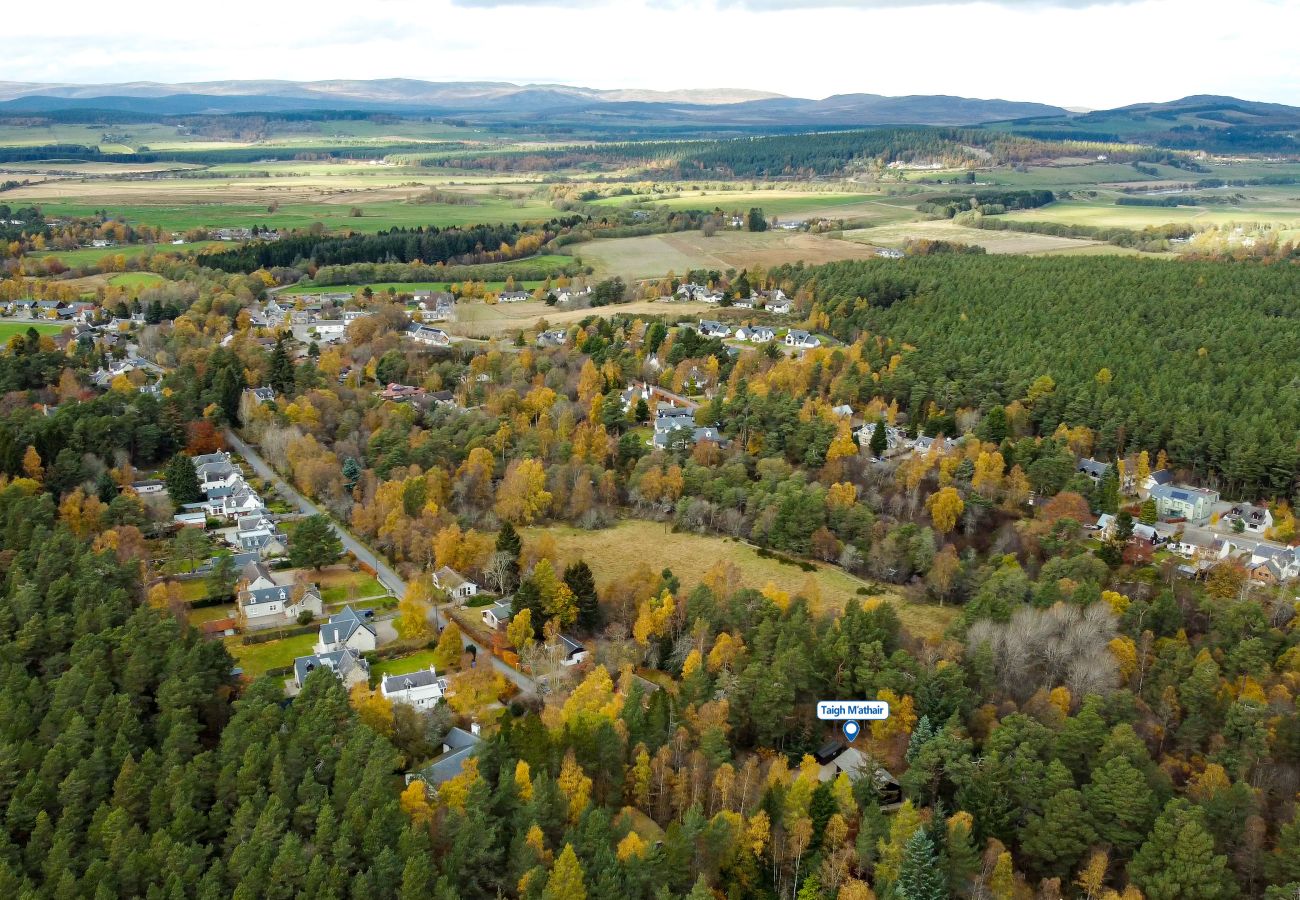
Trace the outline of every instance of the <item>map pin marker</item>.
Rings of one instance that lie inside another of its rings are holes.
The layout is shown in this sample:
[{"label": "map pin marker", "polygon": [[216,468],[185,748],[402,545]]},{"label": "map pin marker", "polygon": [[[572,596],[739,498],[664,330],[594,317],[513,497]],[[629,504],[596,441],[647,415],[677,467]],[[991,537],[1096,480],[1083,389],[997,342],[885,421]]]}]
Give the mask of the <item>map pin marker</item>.
[{"label": "map pin marker", "polygon": [[860,724],[852,720],[848,720],[843,723],[842,729],[846,738],[850,743],[854,741],[860,732]]}]

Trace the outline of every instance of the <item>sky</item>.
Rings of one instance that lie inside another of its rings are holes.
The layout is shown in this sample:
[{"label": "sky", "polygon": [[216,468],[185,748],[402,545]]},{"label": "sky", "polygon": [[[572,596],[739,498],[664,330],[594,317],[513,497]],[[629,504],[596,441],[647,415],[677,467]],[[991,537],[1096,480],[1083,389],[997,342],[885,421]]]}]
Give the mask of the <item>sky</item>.
[{"label": "sky", "polygon": [[16,0],[6,5],[0,81],[86,83],[252,79],[414,78],[435,81],[480,80],[648,89],[747,88],[815,99],[838,93],[949,94],[1099,108],[1210,93],[1300,105],[1300,0],[1006,0],[437,0],[224,0],[218,5],[155,0],[65,0],[54,7]]}]

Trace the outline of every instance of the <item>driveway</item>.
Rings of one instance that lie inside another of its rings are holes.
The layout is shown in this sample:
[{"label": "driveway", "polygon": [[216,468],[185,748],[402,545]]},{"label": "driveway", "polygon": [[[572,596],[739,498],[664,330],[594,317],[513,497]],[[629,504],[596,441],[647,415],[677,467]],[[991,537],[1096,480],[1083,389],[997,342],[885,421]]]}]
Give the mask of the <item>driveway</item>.
[{"label": "driveway", "polygon": [[[372,567],[376,573],[377,580],[396,596],[401,597],[407,589],[407,583],[380,557],[320,508],[286,482],[254,449],[228,428],[223,432],[228,446],[244,458],[258,476],[272,483],[288,503],[305,515],[321,514],[329,518],[344,547],[360,561]],[[478,659],[490,659],[494,667],[524,693],[535,694],[536,686],[532,679],[493,656],[489,648],[465,636],[463,642],[466,647],[475,646]],[[440,610],[435,609],[434,617],[439,630],[446,625],[447,620]]]}]

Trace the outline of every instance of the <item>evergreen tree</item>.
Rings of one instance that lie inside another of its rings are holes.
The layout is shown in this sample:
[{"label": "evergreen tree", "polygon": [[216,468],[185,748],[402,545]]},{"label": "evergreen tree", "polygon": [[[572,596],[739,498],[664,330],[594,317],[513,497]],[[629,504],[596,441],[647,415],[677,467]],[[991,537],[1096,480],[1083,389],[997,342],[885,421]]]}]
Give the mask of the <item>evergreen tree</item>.
[{"label": "evergreen tree", "polygon": [[271,354],[268,379],[270,385],[279,395],[286,396],[293,396],[295,385],[295,369],[293,361],[289,354],[288,345],[289,334],[282,332],[277,339]]},{"label": "evergreen tree", "polygon": [[600,612],[594,576],[590,568],[584,560],[579,560],[565,568],[563,580],[573,593],[577,606],[576,626],[584,633],[593,633],[600,623]]},{"label": "evergreen tree", "polygon": [[317,570],[338,560],[343,552],[342,543],[330,520],[325,515],[317,514],[299,520],[291,536],[289,550],[290,560],[295,567],[310,567]]},{"label": "evergreen tree", "polygon": [[945,900],[948,896],[945,870],[940,864],[931,837],[924,828],[918,828],[906,843],[897,881],[895,885],[895,893],[902,900]]},{"label": "evergreen tree", "polygon": [[572,844],[567,844],[556,861],[547,881],[542,896],[544,900],[586,900],[587,894],[584,879],[584,871],[578,860]]},{"label": "evergreen tree", "polygon": [[1218,900],[1235,896],[1237,891],[1229,873],[1226,856],[1216,854],[1213,839],[1205,828],[1202,814],[1181,797],[1168,803],[1156,822],[1151,835],[1135,855],[1128,869],[1130,877],[1141,889],[1148,900]]},{"label": "evergreen tree", "polygon": [[888,438],[887,429],[885,418],[881,415],[876,423],[870,439],[869,448],[872,456],[878,458],[882,458],[887,450],[888,444]]},{"label": "evergreen tree", "polygon": [[169,497],[178,509],[184,504],[202,501],[204,497],[192,459],[187,455],[177,453],[169,462],[165,470],[164,475]]}]

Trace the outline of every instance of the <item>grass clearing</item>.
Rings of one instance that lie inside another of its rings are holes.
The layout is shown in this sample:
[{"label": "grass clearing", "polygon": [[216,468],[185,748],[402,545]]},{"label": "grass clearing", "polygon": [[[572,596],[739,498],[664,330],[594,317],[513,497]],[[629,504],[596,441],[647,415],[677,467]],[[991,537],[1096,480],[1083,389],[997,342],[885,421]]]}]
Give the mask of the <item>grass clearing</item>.
[{"label": "grass clearing", "polygon": [[357,600],[386,595],[387,591],[373,576],[361,571],[354,572],[347,569],[333,569],[307,576],[320,584],[322,601],[327,605],[347,602],[351,599]]},{"label": "grass clearing", "polygon": [[[821,593],[820,611],[841,610],[851,598],[867,599],[856,592],[866,584],[838,568],[817,563],[815,572],[804,572],[800,568],[760,556],[754,547],[723,537],[673,531],[665,524],[629,519],[601,531],[586,531],[565,526],[546,527],[555,539],[561,556],[566,563],[583,557],[592,568],[598,585],[628,576],[643,564],[655,572],[668,567],[681,579],[683,592],[689,593],[714,564],[727,560],[739,568],[744,586],[761,589],[770,581],[782,590],[798,594],[809,577],[814,578]],[[935,636],[940,635],[955,616],[955,610],[909,603],[895,592],[872,594],[893,603],[904,626],[918,635]],[[543,528],[527,528],[524,539],[534,538]]]},{"label": "grass clearing", "polygon": [[249,678],[259,677],[271,669],[291,666],[296,658],[311,654],[318,635],[314,632],[277,640],[253,644],[243,644],[240,637],[226,638],[225,642],[227,649]]},{"label": "grass clearing", "polygon": [[60,333],[65,326],[58,324],[35,322],[26,322],[0,321],[0,343],[6,343],[13,337],[17,335],[25,336],[29,328],[35,328],[38,333],[45,335],[55,335]]},{"label": "grass clearing", "polygon": [[[426,670],[434,663],[436,651],[431,649],[417,651],[406,656],[376,662],[371,667],[371,675],[376,679],[391,675],[406,674],[422,670]],[[439,670],[440,676],[447,673]]]},{"label": "grass clearing", "polygon": [[[221,246],[223,242],[215,241],[201,241],[182,245],[160,244],[131,244],[100,248],[84,248],[75,250],[53,251],[34,254],[35,259],[54,257],[70,267],[94,265],[106,257],[121,256],[127,259],[132,259],[152,253],[183,254],[201,252],[211,247]],[[235,246],[227,242],[226,246]]]},{"label": "grass clearing", "polygon": [[760,232],[721,231],[707,238],[699,230],[673,233],[590,241],[573,247],[574,253],[585,263],[592,266],[598,278],[619,275],[629,279],[661,277],[670,270],[680,275],[693,269],[715,269],[767,267],[802,261],[810,265],[839,260],[872,258],[875,251],[856,243],[808,233],[774,231]]},{"label": "grass clearing", "polygon": [[167,282],[166,278],[157,274],[144,272],[136,272],[132,273],[121,273],[113,275],[109,278],[109,284],[121,287],[145,288],[158,286]]}]

